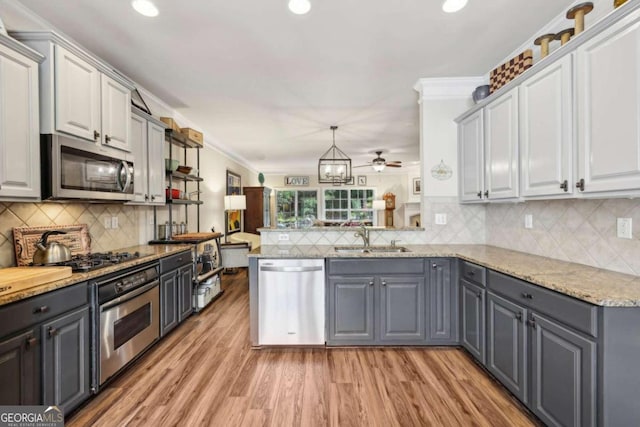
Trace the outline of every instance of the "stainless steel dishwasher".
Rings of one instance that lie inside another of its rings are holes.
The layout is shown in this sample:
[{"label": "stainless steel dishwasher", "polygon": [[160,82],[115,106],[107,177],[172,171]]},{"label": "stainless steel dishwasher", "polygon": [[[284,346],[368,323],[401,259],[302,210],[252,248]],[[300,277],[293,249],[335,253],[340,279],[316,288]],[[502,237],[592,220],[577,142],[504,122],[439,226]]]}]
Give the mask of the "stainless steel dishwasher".
[{"label": "stainless steel dishwasher", "polygon": [[280,259],[268,260],[259,260],[259,276],[258,281],[259,291],[259,345],[325,345],[325,274],[324,259]]}]

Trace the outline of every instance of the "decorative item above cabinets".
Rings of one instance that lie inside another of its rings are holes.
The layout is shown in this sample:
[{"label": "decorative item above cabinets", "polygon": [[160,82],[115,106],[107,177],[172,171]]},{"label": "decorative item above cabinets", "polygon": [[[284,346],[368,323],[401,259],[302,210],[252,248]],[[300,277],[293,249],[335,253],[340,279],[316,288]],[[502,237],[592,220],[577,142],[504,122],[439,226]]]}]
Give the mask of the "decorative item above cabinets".
[{"label": "decorative item above cabinets", "polygon": [[[640,197],[640,65],[640,2],[616,10],[567,44],[565,48],[554,51],[536,66],[458,118],[459,166],[459,194],[461,202],[504,201],[582,197]],[[611,64],[615,64],[615,73],[611,75]]]},{"label": "decorative item above cabinets", "polygon": [[40,112],[40,132],[44,134],[63,133],[71,135],[108,147],[131,152],[131,92],[134,88],[134,83],[119,74],[115,69],[91,54],[79,48],[57,33],[49,31],[37,32],[12,32],[11,35],[45,56],[46,60],[40,66],[41,87]]}]

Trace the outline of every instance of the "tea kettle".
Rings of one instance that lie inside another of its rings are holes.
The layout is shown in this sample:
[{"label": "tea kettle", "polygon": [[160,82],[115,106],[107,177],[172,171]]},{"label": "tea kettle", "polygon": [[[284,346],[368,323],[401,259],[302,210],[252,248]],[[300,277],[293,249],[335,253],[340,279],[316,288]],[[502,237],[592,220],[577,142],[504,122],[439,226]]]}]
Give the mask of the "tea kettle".
[{"label": "tea kettle", "polygon": [[71,252],[69,248],[63,244],[58,242],[47,242],[48,237],[51,235],[66,234],[66,232],[54,230],[43,233],[40,239],[36,244],[36,250],[33,257],[33,265],[54,264],[69,261],[71,258]]}]

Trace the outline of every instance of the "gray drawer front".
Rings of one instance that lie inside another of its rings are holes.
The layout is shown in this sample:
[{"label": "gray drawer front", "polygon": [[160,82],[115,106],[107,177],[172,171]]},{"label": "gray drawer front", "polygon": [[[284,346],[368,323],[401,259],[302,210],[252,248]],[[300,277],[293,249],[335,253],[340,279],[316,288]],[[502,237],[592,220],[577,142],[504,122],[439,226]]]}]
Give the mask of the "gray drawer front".
[{"label": "gray drawer front", "polygon": [[367,259],[349,258],[347,259],[333,259],[329,260],[328,271],[330,275],[350,275],[355,274],[359,275],[386,274],[424,274],[424,259],[420,258],[402,259],[386,259],[382,258],[374,259]]},{"label": "gray drawer front", "polygon": [[188,264],[192,264],[192,256],[191,251],[185,251],[171,256],[160,259],[160,274],[162,274],[171,271]]},{"label": "gray drawer front", "polygon": [[463,278],[469,281],[482,286],[486,286],[486,268],[463,260],[460,260],[460,278]]},{"label": "gray drawer front", "polygon": [[89,300],[89,289],[87,283],[84,282],[79,284],[74,285],[37,296],[5,306],[0,309],[0,337],[8,335],[54,317],[80,306],[88,304]]},{"label": "gray drawer front", "polygon": [[497,292],[512,299],[516,302],[548,315],[580,331],[595,337],[597,336],[597,307],[592,305],[524,281],[490,270],[488,274],[488,287]]}]

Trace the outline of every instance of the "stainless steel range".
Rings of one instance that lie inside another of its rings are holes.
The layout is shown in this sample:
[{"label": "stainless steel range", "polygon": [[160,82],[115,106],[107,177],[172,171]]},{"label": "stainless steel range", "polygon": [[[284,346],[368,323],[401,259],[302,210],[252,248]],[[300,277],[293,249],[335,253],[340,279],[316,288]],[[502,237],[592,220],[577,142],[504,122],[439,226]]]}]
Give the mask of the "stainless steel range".
[{"label": "stainless steel range", "polygon": [[159,282],[159,264],[156,262],[130,268],[102,277],[94,284],[97,296],[96,329],[98,335],[95,341],[99,347],[96,351],[99,385],[101,385],[139,355],[159,338],[160,327]]},{"label": "stainless steel range", "polygon": [[71,266],[73,272],[86,272],[136,259],[140,257],[140,253],[136,251],[135,253],[125,252],[92,253],[83,255],[75,255],[70,260],[58,265]]}]

